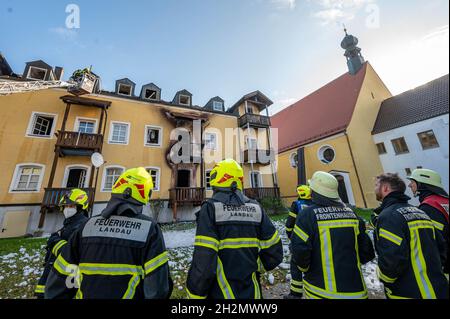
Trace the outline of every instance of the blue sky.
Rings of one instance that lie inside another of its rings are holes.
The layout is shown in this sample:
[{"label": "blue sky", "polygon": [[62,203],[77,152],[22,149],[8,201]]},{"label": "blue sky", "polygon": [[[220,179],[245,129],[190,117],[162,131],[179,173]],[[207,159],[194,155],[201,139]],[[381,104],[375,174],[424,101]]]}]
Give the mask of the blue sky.
[{"label": "blue sky", "polygon": [[[340,43],[343,37],[342,23],[346,24],[350,32],[359,38],[363,55],[370,62],[393,93],[397,94],[448,73],[449,37],[449,4],[447,0],[196,0],[154,0],[150,1],[78,0],[67,1],[55,0],[28,1],[22,0],[0,0],[0,50],[5,55],[15,72],[22,73],[26,61],[41,59],[53,66],[64,66],[66,79],[77,68],[92,65],[93,71],[101,76],[103,89],[114,90],[114,80],[127,77],[137,83],[137,95],[143,84],[153,82],[162,88],[162,99],[171,101],[176,91],[185,88],[193,94],[193,104],[204,105],[212,97],[218,95],[225,99],[226,105],[230,106],[246,93],[259,89],[275,102],[272,111],[276,111],[296,101],[347,71]],[[80,8],[80,29],[66,28],[66,6],[72,3]]]}]

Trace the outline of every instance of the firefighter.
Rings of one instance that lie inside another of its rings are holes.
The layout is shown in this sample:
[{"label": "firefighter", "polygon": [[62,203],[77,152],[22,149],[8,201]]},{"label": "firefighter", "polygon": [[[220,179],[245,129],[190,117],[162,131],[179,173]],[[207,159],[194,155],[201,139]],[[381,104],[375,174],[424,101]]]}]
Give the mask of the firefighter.
[{"label": "firefighter", "polygon": [[167,298],[171,295],[172,283],[169,275],[168,258],[162,233],[157,223],[150,218],[142,214],[143,206],[148,203],[153,187],[152,178],[144,168],[140,167],[127,170],[119,177],[113,186],[111,198],[106,207],[99,216],[92,217],[75,232],[60,253],[49,276],[45,290],[45,298],[52,299],[56,298],[99,299],[118,299]]},{"label": "firefighter", "polygon": [[210,174],[210,182],[214,192],[212,198],[203,203],[197,218],[197,227],[193,260],[188,274],[187,283],[188,297],[192,299],[262,299],[261,288],[259,281],[260,273],[264,270],[272,270],[282,262],[283,256],[283,248],[278,232],[259,204],[243,195],[243,169],[237,162],[231,159],[226,159],[216,164]]},{"label": "firefighter", "polygon": [[[429,216],[433,223],[437,231],[441,233],[445,243],[445,247],[449,247],[449,197],[442,184],[440,175],[432,170],[426,169],[415,169],[408,178],[410,182],[409,186],[415,196],[419,198],[420,203],[419,208]],[[444,272],[448,280],[449,268],[449,263],[448,250],[447,255],[446,262],[444,266]]]},{"label": "firefighter", "polygon": [[[286,233],[289,239],[291,239],[292,234],[296,221],[297,216],[299,213],[301,211],[312,204],[311,197],[311,191],[308,185],[300,185],[297,187],[298,199],[292,203],[290,211],[286,221]],[[303,275],[294,262],[292,257],[290,263],[291,276],[290,289],[290,293],[284,297],[286,299],[301,299],[303,295]]]},{"label": "firefighter", "polygon": [[338,192],[338,181],[332,174],[319,171],[314,173],[309,183],[312,193],[312,204],[303,210],[296,222],[291,240],[293,259],[303,273],[303,283],[305,298],[310,299],[368,299],[368,294],[361,270],[361,264],[365,264],[375,257],[372,243],[366,232],[365,223],[348,207],[340,200]]},{"label": "firefighter", "polygon": [[44,261],[44,270],[35,289],[35,295],[39,300],[44,298],[45,285],[49,274],[55,260],[62,247],[67,244],[67,242],[72,233],[80,227],[87,219],[86,215],[89,202],[87,193],[82,190],[78,189],[74,189],[67,193],[60,199],[59,206],[61,211],[64,215],[63,227],[59,230],[51,235],[47,242],[46,248],[47,252]]},{"label": "firefighter", "polygon": [[376,177],[375,192],[377,200],[382,201],[381,206],[376,209],[379,215],[376,223],[375,234],[376,248],[378,255],[378,265],[377,272],[380,279],[384,284],[387,298],[392,299],[440,299],[449,297],[448,284],[441,267],[441,259],[447,257],[442,254],[440,259],[439,243],[444,242],[441,234],[435,231],[432,221],[428,215],[418,208],[408,204],[410,198],[404,194],[406,186],[402,179],[396,174],[387,173]]}]

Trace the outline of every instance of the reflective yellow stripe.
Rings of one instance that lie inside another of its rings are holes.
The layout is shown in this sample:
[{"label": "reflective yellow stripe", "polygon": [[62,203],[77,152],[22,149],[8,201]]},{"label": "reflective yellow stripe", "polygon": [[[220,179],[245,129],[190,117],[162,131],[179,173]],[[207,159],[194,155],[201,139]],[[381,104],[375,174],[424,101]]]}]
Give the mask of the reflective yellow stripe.
[{"label": "reflective yellow stripe", "polygon": [[143,268],[139,266],[127,264],[111,264],[89,263],[80,263],[79,267],[81,274],[94,275],[112,275],[110,276],[138,275],[143,276],[144,272]]},{"label": "reflective yellow stripe", "polygon": [[76,294],[75,299],[83,299],[83,294],[81,289],[82,275],[80,272],[78,279],[78,282],[77,283],[79,288],[78,289]]},{"label": "reflective yellow stripe", "polygon": [[216,251],[218,251],[219,243],[220,242],[216,239],[212,237],[204,236],[200,236],[200,235],[195,237],[195,241],[194,245],[196,246],[200,246],[212,249]]},{"label": "reflective yellow stripe", "polygon": [[300,238],[304,241],[306,242],[308,240],[309,236],[308,234],[307,234],[300,228],[296,225],[294,227],[294,233]]},{"label": "reflective yellow stripe", "polygon": [[66,244],[67,244],[67,241],[65,240],[61,240],[56,244],[55,245],[52,250],[53,255],[57,256],[59,252],[60,249]]},{"label": "reflective yellow stripe", "polygon": [[334,292],[328,291],[315,286],[309,283],[305,280],[304,281],[304,286],[305,292],[310,292],[315,294],[321,297],[331,299],[367,299],[368,295],[367,290],[366,290],[359,292],[350,293]]},{"label": "reflective yellow stripe", "polygon": [[402,297],[400,296],[396,296],[388,292],[386,292],[386,297],[389,299],[411,299],[413,298]]},{"label": "reflective yellow stripe", "polygon": [[423,299],[436,299],[436,295],[434,291],[433,287],[428,277],[427,270],[427,266],[424,258],[420,240],[419,229],[410,229],[411,240],[410,244],[411,256],[411,261],[416,281],[419,287],[420,292]]},{"label": "reflective yellow stripe", "polygon": [[307,300],[308,299],[322,299],[320,298],[319,297],[312,294],[306,290],[304,292]]},{"label": "reflective yellow stripe", "polygon": [[136,287],[138,286],[141,279],[141,277],[137,274],[132,276],[129,282],[128,287],[125,293],[122,298],[123,299],[133,299],[134,296],[136,291]]},{"label": "reflective yellow stripe", "polygon": [[286,226],[285,230],[288,232],[292,232],[293,230],[293,228],[287,228]]},{"label": "reflective yellow stripe", "polygon": [[400,237],[382,228],[380,228],[379,232],[379,236],[384,238],[399,246],[400,246],[403,239]]},{"label": "reflective yellow stripe", "polygon": [[260,241],[260,245],[261,249],[267,249],[277,244],[281,239],[279,235],[278,230],[276,230],[272,237],[268,240],[262,240]]},{"label": "reflective yellow stripe", "polygon": [[290,286],[290,290],[295,292],[297,293],[301,293],[302,295],[303,291],[303,288],[298,288],[292,285]]},{"label": "reflective yellow stripe", "polygon": [[144,267],[145,269],[145,275],[147,275],[166,263],[168,262],[168,253],[169,252],[165,251],[156,257],[145,263]]},{"label": "reflective yellow stripe", "polygon": [[300,271],[304,273],[308,272],[309,268],[309,265],[307,268],[303,268],[299,266],[296,267],[300,270]]},{"label": "reflective yellow stripe", "polygon": [[318,225],[322,227],[338,228],[345,227],[352,227],[357,226],[359,225],[359,221],[354,219],[345,219],[341,220],[318,221]]},{"label": "reflective yellow stripe", "polygon": [[294,218],[295,220],[297,218],[297,214],[291,211],[289,212],[289,216]]},{"label": "reflective yellow stripe", "polygon": [[250,248],[259,248],[259,240],[256,238],[230,238],[222,240],[221,239],[219,246],[219,250],[224,249],[229,249]]},{"label": "reflective yellow stripe", "polygon": [[35,289],[35,293],[44,293],[45,291],[45,285],[37,285]]},{"label": "reflective yellow stripe", "polygon": [[377,266],[376,271],[379,278],[383,281],[389,283],[393,283],[395,282],[397,278],[391,278],[386,275],[382,273],[381,269]]},{"label": "reflective yellow stripe", "polygon": [[234,293],[233,292],[227,280],[224,272],[223,265],[219,257],[217,260],[217,278],[219,286],[222,292],[225,299],[235,299]]},{"label": "reflective yellow stripe", "polygon": [[60,253],[54,263],[54,268],[61,274],[67,276],[71,274],[72,274],[72,272],[70,268],[70,264],[63,258],[61,254]]},{"label": "reflective yellow stripe", "polygon": [[252,277],[252,278],[254,285],[255,292],[254,293],[254,298],[257,299],[261,299],[261,297],[259,285],[255,272],[253,272]]},{"label": "reflective yellow stripe", "polygon": [[333,255],[331,242],[330,227],[319,227],[319,234],[321,246],[321,251],[322,269],[324,278],[325,288],[328,291],[336,291],[336,285],[334,269]]},{"label": "reflective yellow stripe", "polygon": [[293,279],[291,279],[291,284],[293,284],[299,286],[303,286],[303,282],[302,281],[298,281]]},{"label": "reflective yellow stripe", "polygon": [[445,226],[443,225],[445,224],[442,224],[434,220],[432,220],[433,226],[440,231],[443,231]]},{"label": "reflective yellow stripe", "polygon": [[188,299],[206,299],[206,296],[202,296],[196,295],[190,292],[191,291],[187,288],[186,288],[188,295]]},{"label": "reflective yellow stripe", "polygon": [[265,273],[266,271],[259,256],[258,255],[257,262],[257,271],[260,273]]}]

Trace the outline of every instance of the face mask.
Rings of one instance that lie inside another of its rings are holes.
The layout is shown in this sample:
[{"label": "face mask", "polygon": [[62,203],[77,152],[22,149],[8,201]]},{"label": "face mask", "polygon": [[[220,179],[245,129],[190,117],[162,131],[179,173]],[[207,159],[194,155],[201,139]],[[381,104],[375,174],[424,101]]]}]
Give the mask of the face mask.
[{"label": "face mask", "polygon": [[66,207],[65,209],[64,207],[63,213],[66,219],[71,217],[75,215],[77,213],[77,209],[76,208],[72,208]]}]

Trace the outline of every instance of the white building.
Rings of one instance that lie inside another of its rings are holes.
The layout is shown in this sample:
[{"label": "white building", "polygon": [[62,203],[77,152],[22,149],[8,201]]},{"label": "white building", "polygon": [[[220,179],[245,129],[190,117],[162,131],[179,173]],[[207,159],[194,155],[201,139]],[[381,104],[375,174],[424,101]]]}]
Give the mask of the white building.
[{"label": "white building", "polygon": [[[388,99],[383,102],[372,132],[374,141],[378,148],[379,156],[385,172],[398,173],[408,183],[406,178],[415,168],[427,168],[437,171],[442,177],[442,182],[447,192],[449,191],[449,76],[446,75],[424,85]],[[419,201],[415,198],[409,203],[417,205]],[[409,187],[407,194],[412,197]]]}]

